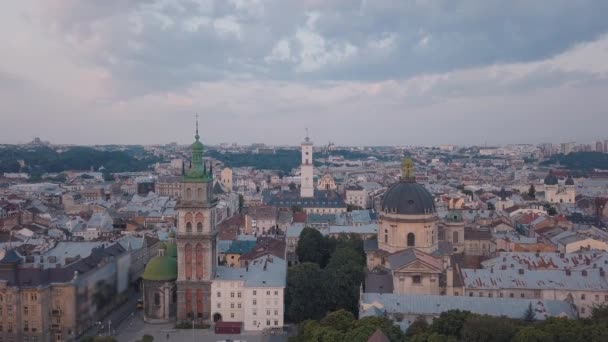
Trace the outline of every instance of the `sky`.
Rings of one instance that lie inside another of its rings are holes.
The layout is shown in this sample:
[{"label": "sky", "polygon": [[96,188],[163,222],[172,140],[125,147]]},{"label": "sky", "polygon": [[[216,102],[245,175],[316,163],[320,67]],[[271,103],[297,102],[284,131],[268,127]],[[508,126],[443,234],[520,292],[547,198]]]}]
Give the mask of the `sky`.
[{"label": "sky", "polygon": [[200,132],[203,143],[235,143],[300,144],[307,128],[317,145],[332,141],[339,145],[455,145],[558,142],[572,141],[589,143],[608,138],[608,1],[604,0],[351,0],[115,0],[93,1],[71,0],[6,0],[0,13],[0,143],[24,143],[37,136],[55,143],[88,144],[134,144],[187,143],[193,140],[195,115],[200,114]]}]

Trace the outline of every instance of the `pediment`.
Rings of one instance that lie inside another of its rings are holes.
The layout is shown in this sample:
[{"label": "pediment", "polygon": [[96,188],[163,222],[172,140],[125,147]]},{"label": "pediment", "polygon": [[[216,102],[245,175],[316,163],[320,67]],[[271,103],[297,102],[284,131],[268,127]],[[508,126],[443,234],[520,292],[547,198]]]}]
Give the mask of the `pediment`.
[{"label": "pediment", "polygon": [[417,260],[405,265],[398,269],[396,269],[393,271],[400,272],[425,273],[438,273],[442,271],[433,266],[423,262],[419,260]]}]

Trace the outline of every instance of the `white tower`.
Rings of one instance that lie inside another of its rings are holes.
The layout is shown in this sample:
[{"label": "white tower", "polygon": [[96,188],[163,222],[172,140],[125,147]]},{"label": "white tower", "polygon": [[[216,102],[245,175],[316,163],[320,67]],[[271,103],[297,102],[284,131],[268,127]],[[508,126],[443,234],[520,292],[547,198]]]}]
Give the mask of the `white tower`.
[{"label": "white tower", "polygon": [[302,160],[301,165],[301,186],[300,197],[305,198],[310,198],[314,197],[314,191],[313,168],[313,144],[307,134],[305,141],[301,145]]}]

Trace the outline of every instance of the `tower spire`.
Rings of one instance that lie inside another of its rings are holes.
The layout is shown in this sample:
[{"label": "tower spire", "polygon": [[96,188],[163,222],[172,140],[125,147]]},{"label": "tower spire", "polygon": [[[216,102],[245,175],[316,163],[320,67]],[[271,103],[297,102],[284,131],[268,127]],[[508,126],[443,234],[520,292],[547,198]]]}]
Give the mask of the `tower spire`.
[{"label": "tower spire", "polygon": [[199,116],[200,115],[196,114],[196,133],[195,137],[196,141],[199,141],[200,137],[199,134],[198,123],[199,125],[198,120]]}]

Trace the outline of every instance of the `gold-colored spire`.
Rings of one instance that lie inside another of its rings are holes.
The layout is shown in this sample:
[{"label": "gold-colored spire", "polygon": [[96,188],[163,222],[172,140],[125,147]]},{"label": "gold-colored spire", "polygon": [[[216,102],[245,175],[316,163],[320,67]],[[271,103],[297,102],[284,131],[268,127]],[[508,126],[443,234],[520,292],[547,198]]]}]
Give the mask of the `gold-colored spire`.
[{"label": "gold-colored spire", "polygon": [[401,165],[402,171],[402,180],[406,181],[411,182],[415,181],[414,163],[412,159],[408,157],[407,157],[402,161]]}]

